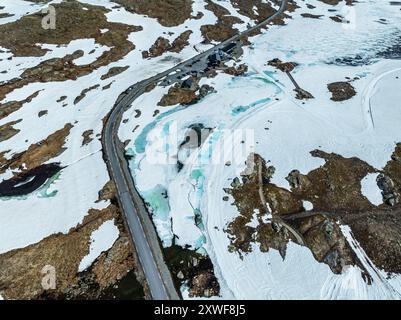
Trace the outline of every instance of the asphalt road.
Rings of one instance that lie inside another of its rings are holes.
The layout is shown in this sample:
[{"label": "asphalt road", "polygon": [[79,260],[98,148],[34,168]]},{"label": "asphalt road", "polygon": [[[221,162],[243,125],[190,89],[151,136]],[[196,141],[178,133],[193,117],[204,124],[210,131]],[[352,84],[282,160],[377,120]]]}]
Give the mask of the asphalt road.
[{"label": "asphalt road", "polygon": [[118,137],[118,130],[124,112],[129,109],[133,101],[145,92],[147,87],[158,83],[163,79],[169,83],[173,83],[192,71],[202,70],[208,63],[207,59],[210,54],[247,35],[267,24],[282,14],[286,7],[287,0],[282,0],[279,10],[269,18],[249,29],[232,37],[210,49],[155,76],[132,85],[119,96],[105,124],[102,137],[103,148],[110,174],[116,186],[118,199],[132,241],[136,249],[152,298],[156,300],[176,300],[181,298],[176,290],[169,270],[164,260],[160,242],[150,216],[142,199],[136,189],[124,154],[125,150]]}]

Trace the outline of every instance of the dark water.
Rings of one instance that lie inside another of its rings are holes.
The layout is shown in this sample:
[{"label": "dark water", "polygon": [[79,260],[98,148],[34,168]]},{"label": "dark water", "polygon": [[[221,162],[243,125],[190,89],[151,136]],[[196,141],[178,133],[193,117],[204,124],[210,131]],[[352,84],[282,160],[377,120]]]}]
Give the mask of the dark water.
[{"label": "dark water", "polygon": [[7,180],[2,181],[0,184],[0,197],[11,196],[19,196],[26,195],[38,189],[50,178],[60,171],[62,168],[59,163],[52,163],[39,166],[29,171],[22,173],[17,176]]}]

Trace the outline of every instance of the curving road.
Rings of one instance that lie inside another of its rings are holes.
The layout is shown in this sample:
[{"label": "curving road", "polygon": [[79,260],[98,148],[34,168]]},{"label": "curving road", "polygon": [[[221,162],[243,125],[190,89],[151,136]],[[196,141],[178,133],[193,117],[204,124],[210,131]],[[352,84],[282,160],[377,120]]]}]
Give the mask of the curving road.
[{"label": "curving road", "polygon": [[126,150],[118,137],[118,130],[124,112],[129,109],[133,101],[145,92],[151,86],[157,84],[171,84],[194,71],[204,70],[208,63],[208,57],[219,49],[223,49],[228,44],[236,42],[243,36],[249,35],[254,31],[267,24],[279,16],[285,11],[287,0],[282,0],[279,9],[270,17],[258,24],[232,37],[210,49],[174,67],[148,79],[139,82],[131,86],[119,96],[105,124],[102,136],[103,149],[110,175],[116,186],[118,199],[132,241],[135,247],[148,284],[151,297],[157,300],[177,300],[181,298],[176,290],[169,270],[164,260],[160,243],[155,229],[142,198],[136,189],[124,154]]}]

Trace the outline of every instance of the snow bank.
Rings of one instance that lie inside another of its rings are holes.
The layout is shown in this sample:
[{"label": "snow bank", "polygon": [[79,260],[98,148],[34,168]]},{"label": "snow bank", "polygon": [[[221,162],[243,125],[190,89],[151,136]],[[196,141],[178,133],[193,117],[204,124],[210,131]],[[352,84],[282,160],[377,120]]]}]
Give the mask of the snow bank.
[{"label": "snow bank", "polygon": [[78,268],[78,272],[82,272],[92,265],[92,264],[102,252],[104,252],[110,249],[119,236],[119,230],[112,219],[105,222],[96,230],[92,232],[90,242],[89,254],[82,259]]},{"label": "snow bank", "polygon": [[361,184],[361,191],[364,196],[373,204],[377,206],[383,203],[383,199],[381,191],[377,184],[377,179],[376,181],[378,174],[376,173],[370,173],[362,179]]}]

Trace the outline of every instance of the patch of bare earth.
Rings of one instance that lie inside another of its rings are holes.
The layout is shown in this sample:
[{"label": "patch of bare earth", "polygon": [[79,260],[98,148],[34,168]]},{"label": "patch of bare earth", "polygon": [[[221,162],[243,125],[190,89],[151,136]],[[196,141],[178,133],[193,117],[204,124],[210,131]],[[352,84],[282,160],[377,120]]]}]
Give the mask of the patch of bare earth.
[{"label": "patch of bare earth", "polygon": [[355,2],[358,2],[354,0],[318,0],[320,1],[327,4],[331,5],[335,6],[333,5],[338,5],[340,3],[345,2],[346,5],[351,5]]},{"label": "patch of bare earth", "polygon": [[159,37],[148,51],[143,51],[142,54],[143,58],[151,58],[160,56],[167,52],[172,52],[179,53],[189,44],[188,40],[193,31],[189,30],[179,35],[172,43],[167,39],[163,37]]},{"label": "patch of bare earth", "polygon": [[327,85],[328,89],[331,93],[332,95],[331,100],[339,102],[339,101],[343,101],[351,99],[351,98],[357,94],[355,88],[348,82],[335,82]]},{"label": "patch of bare earth", "polygon": [[39,93],[40,92],[35,92],[35,93],[31,95],[25,99],[20,101],[12,101],[5,103],[4,104],[0,103],[0,120],[6,117],[12,113],[18,110],[26,103],[28,103],[32,101]]},{"label": "patch of bare earth", "polygon": [[[57,13],[57,25],[55,30],[46,30],[42,28],[41,23],[43,17],[41,13],[25,16],[16,21],[0,26],[0,46],[8,49],[16,56],[42,56],[49,50],[41,48],[38,44],[47,44],[64,45],[75,39],[92,38],[99,44],[110,47],[108,51],[104,52],[96,61],[85,65],[75,65],[73,60],[82,56],[83,52],[79,50],[72,54],[64,57],[47,60],[32,68],[26,70],[17,78],[11,80],[0,86],[0,101],[4,99],[6,95],[15,89],[20,88],[30,83],[72,80],[90,73],[98,68],[119,60],[136,47],[128,39],[128,34],[138,31],[143,27],[136,27],[107,21],[105,8],[80,3],[75,0],[54,5]],[[109,29],[104,34],[101,29]]]},{"label": "patch of bare earth", "polygon": [[[276,12],[272,5],[279,6],[282,2],[279,0],[272,0],[268,2],[261,0],[250,1],[246,0],[231,0],[231,2],[240,14],[245,16],[259,23],[271,16]],[[288,13],[294,12],[298,7],[295,0],[287,0],[286,11]],[[280,25],[284,24],[284,19],[289,17],[288,14],[283,14],[272,21],[271,24],[276,24]],[[253,9],[256,8],[256,10]]]},{"label": "patch of bare earth", "polygon": [[198,86],[199,79],[195,77],[192,77],[182,83],[178,83],[171,87],[170,88],[167,94],[162,97],[158,104],[160,106],[169,106],[178,104],[187,105],[195,103],[210,93],[214,91],[213,87],[206,85]]},{"label": "patch of bare earth", "polygon": [[[299,243],[296,235],[300,236],[303,244],[309,248],[317,261],[328,264],[334,273],[341,273],[345,265],[356,265],[365,271],[361,263],[352,250],[338,226],[344,224],[349,225],[356,239],[376,266],[390,273],[401,273],[401,208],[399,195],[401,191],[401,147],[398,145],[390,161],[381,173],[386,179],[382,178],[378,184],[383,191],[383,199],[388,191],[393,201],[377,206],[373,205],[361,194],[361,181],[368,173],[381,172],[358,158],[345,158],[336,154],[329,154],[319,150],[311,152],[312,156],[324,159],[326,164],[304,175],[296,169],[289,173],[287,179],[291,187],[290,191],[279,187],[270,182],[275,170],[273,166],[268,166],[260,156],[256,154],[254,163],[262,163],[262,175],[258,175],[256,167],[233,180],[230,188],[224,190],[235,200],[232,204],[237,207],[239,214],[228,226],[226,231],[231,241],[229,250],[237,252],[241,255],[251,252],[251,243],[257,243],[263,253],[271,249],[277,249],[285,257],[286,247],[289,239]],[[313,204],[313,211],[306,211],[302,204],[305,199]],[[248,226],[255,214],[259,224],[255,227]],[[370,277],[365,277],[366,281],[370,284]],[[225,197],[223,201],[229,201],[230,197]],[[265,200],[269,206],[264,205]]]},{"label": "patch of bare earth", "polygon": [[177,26],[185,22],[186,20],[191,18],[192,10],[192,0],[134,0],[136,1],[128,0],[116,0],[113,2],[120,4],[127,10],[131,12],[143,15],[146,15],[152,18],[156,18],[160,24],[166,27],[170,27]]},{"label": "patch of bare earth", "polygon": [[118,75],[122,73],[128,69],[129,67],[130,66],[126,66],[122,67],[113,67],[108,70],[107,73],[101,76],[101,80],[104,80]]},{"label": "patch of bare earth", "polygon": [[19,120],[10,122],[0,126],[0,142],[7,140],[11,138],[17,134],[20,130],[13,127],[16,124],[22,121],[21,119]]},{"label": "patch of bare earth", "polygon": [[[102,293],[117,283],[133,270],[139,270],[136,255],[124,226],[119,209],[116,205],[110,204],[107,208],[100,210],[91,209],[81,224],[74,228],[67,234],[54,234],[37,243],[24,248],[11,251],[0,255],[0,292],[7,299],[95,299],[102,297]],[[92,232],[98,229],[105,222],[113,219],[120,231],[120,236],[109,250],[99,256],[89,269],[79,273],[78,268],[82,258],[89,253],[90,239]],[[45,265],[55,267],[56,283],[56,289],[44,289],[42,283]],[[115,194],[108,183],[108,191],[102,191],[101,198],[105,199],[111,196],[113,201]],[[139,295],[131,298],[143,298],[143,292],[142,285],[134,280],[133,286],[138,286]],[[137,277],[142,284],[144,279],[143,274],[137,272]]]},{"label": "patch of bare earth", "polygon": [[65,144],[65,140],[68,136],[73,126],[70,124],[66,124],[63,128],[55,132],[39,143],[33,144],[26,150],[20,153],[13,154],[10,159],[4,159],[0,164],[0,173],[4,173],[7,168],[14,169],[18,169],[23,171],[27,171],[43,164],[49,160],[59,155],[65,151],[64,144]]},{"label": "patch of bare earth", "polygon": [[233,27],[233,25],[239,23],[243,23],[240,18],[231,16],[229,11],[225,8],[212,1],[208,0],[207,3],[206,8],[215,14],[218,19],[217,23],[214,25],[202,25],[201,30],[202,34],[206,42],[216,41],[221,42],[229,38],[235,34],[239,30]]},{"label": "patch of bare earth", "polygon": [[207,297],[218,296],[220,292],[220,286],[214,272],[213,265],[209,257],[188,249],[186,249],[176,245],[172,245],[171,247],[164,249],[164,254],[177,288],[179,288],[183,285],[188,285],[189,297]]}]

